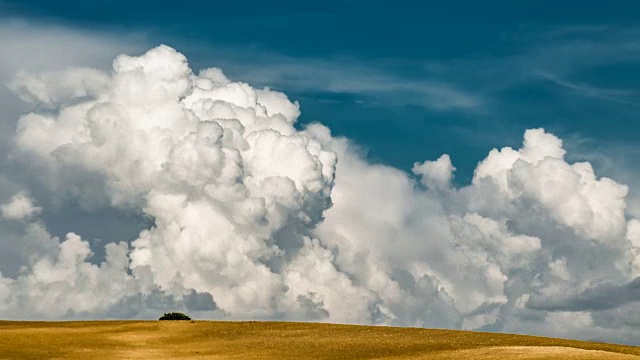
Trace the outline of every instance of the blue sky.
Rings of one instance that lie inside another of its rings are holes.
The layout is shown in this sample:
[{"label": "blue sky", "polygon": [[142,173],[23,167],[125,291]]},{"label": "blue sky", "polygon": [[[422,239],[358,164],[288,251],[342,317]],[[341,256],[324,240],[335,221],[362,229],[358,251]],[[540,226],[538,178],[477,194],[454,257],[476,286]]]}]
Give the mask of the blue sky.
[{"label": "blue sky", "polygon": [[640,30],[635,24],[639,8],[630,1],[608,3],[606,7],[597,2],[552,2],[464,1],[452,3],[331,1],[316,5],[285,1],[227,3],[188,1],[176,3],[101,1],[93,2],[3,1],[2,13],[6,17],[18,17],[115,34],[140,33],[151,43],[167,43],[188,56],[193,68],[221,66],[230,77],[281,90],[302,104],[302,122],[321,121],[339,135],[346,135],[368,149],[371,160],[409,170],[413,162],[436,158],[442,153],[449,153],[457,169],[457,182],[467,183],[477,162],[493,147],[518,144],[525,128],[543,127],[565,139],[581,139],[574,144],[595,144],[607,149],[635,146],[639,130]]}]

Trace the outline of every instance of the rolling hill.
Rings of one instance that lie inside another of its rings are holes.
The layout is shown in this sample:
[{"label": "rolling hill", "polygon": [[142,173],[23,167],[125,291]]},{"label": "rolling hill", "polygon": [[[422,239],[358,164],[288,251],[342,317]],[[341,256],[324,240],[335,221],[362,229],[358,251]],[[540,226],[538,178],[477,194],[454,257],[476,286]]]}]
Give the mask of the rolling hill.
[{"label": "rolling hill", "polygon": [[20,322],[0,321],[0,359],[389,359],[605,359],[609,360],[640,359],[640,348],[636,347],[528,336],[464,331],[304,323],[270,322],[170,321],[95,321],[69,322]]}]

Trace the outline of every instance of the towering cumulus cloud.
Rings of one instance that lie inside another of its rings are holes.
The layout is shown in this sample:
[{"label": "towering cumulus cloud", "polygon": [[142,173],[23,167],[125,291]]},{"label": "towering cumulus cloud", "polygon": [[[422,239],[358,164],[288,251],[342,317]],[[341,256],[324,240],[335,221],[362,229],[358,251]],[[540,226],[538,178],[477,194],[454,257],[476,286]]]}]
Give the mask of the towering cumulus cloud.
[{"label": "towering cumulus cloud", "polygon": [[[293,126],[301,110],[282,93],[228,80],[218,68],[205,69],[194,75],[183,55],[163,45],[137,57],[122,55],[115,59],[110,75],[94,69],[70,69],[56,73],[20,74],[8,85],[25,100],[38,104],[37,110],[19,118],[11,157],[34,180],[1,207],[2,225],[22,237],[6,245],[16,254],[13,263],[0,264],[0,316],[7,318],[147,318],[169,309],[187,309],[202,318],[287,319],[496,330],[632,342],[640,342],[636,275],[640,276],[640,225],[624,213],[627,187],[607,178],[598,178],[589,163],[567,163],[561,140],[541,129],[526,131],[522,148],[493,150],[478,166],[471,184],[457,189],[450,184],[455,169],[448,155],[413,166],[420,181],[399,169],[367,163],[347,139],[333,137],[325,126],[315,123],[300,130]],[[47,222],[38,216],[61,202],[72,202],[88,213],[110,208],[128,214],[143,214],[151,224],[135,238],[104,244],[77,236],[72,225],[63,239],[50,235]]]}]

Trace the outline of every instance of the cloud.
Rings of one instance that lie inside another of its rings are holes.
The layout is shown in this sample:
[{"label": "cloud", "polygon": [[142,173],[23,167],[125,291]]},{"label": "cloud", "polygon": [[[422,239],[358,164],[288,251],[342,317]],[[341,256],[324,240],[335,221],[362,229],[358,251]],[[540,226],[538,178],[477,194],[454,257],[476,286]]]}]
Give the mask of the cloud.
[{"label": "cloud", "polygon": [[[41,76],[54,76],[55,72],[71,67],[85,67],[103,69],[109,69],[111,59],[121,53],[140,51],[148,47],[144,34],[111,35],[68,28],[44,22],[33,22],[17,18],[3,18],[0,28],[0,46],[5,50],[0,57],[0,92],[0,106],[3,110],[0,125],[0,146],[5,146],[6,138],[15,131],[15,122],[21,113],[32,110],[33,106],[21,102],[16,94],[11,92],[7,86],[19,74],[27,77],[37,73]],[[57,83],[61,81],[73,82],[73,75],[59,78],[55,81],[40,81],[35,78],[31,78],[32,94],[38,94],[37,86],[66,86],[67,92],[71,91],[82,92],[82,88],[69,83]],[[93,86],[99,86],[100,82],[85,84],[84,91]],[[67,96],[63,90],[55,96]]]},{"label": "cloud", "polygon": [[531,298],[527,306],[533,309],[538,309],[558,311],[580,311],[601,310],[614,309],[631,302],[636,302],[640,301],[640,278],[636,278],[627,284],[620,285],[608,283],[599,284],[593,287],[587,289],[579,294],[559,299],[545,299]]},{"label": "cloud", "polygon": [[[340,268],[352,274],[358,282],[385,295],[385,302],[391,311],[413,319],[413,324],[427,326],[435,317],[423,308],[410,309],[412,284],[423,276],[433,278],[452,312],[447,325],[507,331],[514,326],[514,319],[534,317],[538,334],[545,334],[558,318],[526,306],[526,300],[537,294],[562,295],[588,288],[595,281],[634,276],[627,264],[637,256],[628,252],[630,245],[625,239],[626,225],[624,206],[626,187],[606,178],[596,178],[587,163],[566,163],[561,139],[540,129],[526,131],[523,147],[519,149],[506,148],[493,150],[477,167],[472,185],[453,190],[448,183],[452,166],[446,157],[415,166],[422,182],[438,192],[417,190],[407,175],[393,168],[368,165],[345,140],[328,140],[328,146],[338,153],[338,165],[332,198],[335,205],[327,211],[325,220],[315,233],[328,244],[340,250],[336,259]],[[581,336],[579,332],[567,329],[563,336]],[[602,336],[612,340],[617,336],[604,331]],[[400,287],[393,291],[389,281]]]},{"label": "cloud", "polygon": [[628,192],[628,187],[607,178],[596,179],[592,166],[588,163],[569,164],[563,160],[565,152],[561,140],[554,136],[546,133],[541,129],[526,131],[524,146],[519,152],[507,147],[500,151],[492,150],[487,158],[480,163],[476,169],[473,180],[474,184],[478,184],[485,179],[492,179],[511,199],[520,198],[530,199],[541,205],[560,222],[572,228],[587,238],[607,240],[608,236],[620,237],[625,230],[626,223],[625,214],[625,198]]},{"label": "cloud", "polygon": [[[168,290],[188,284],[185,288],[216,295],[214,300],[226,311],[239,316],[270,316],[274,306],[298,306],[297,298],[309,293],[288,286],[279,266],[294,267],[297,262],[284,259],[302,257],[323,264],[328,261],[322,248],[305,239],[306,230],[322,219],[322,211],[328,207],[336,155],[326,151],[315,141],[298,133],[292,125],[299,113],[298,106],[281,94],[254,89],[245,84],[230,82],[215,70],[203,71],[199,77],[192,73],[183,55],[166,46],[160,46],[139,57],[120,55],[114,62],[112,76],[98,71],[70,70],[50,76],[35,76],[43,86],[31,86],[34,77],[20,76],[13,83],[26,99],[48,99],[54,112],[31,113],[20,118],[15,138],[15,156],[38,165],[37,170],[47,174],[43,186],[58,194],[100,206],[140,209],[154,219],[154,227],[142,232],[125,256],[134,274],[139,269],[149,269],[154,284]],[[86,264],[90,254],[88,243],[72,233],[59,244],[59,253],[52,261],[32,263],[32,274],[18,278],[28,282],[34,277],[42,281],[34,284],[48,294],[53,284],[84,292],[98,285],[79,282],[60,283],[72,268],[84,268],[93,274],[80,279],[96,278],[95,271],[121,284],[109,297],[113,300],[133,295],[126,290],[141,280],[136,276],[132,279],[122,267],[121,248],[107,249],[104,266]],[[86,301],[80,301],[76,312],[101,311],[112,304],[87,295]],[[96,78],[110,81],[90,91],[68,91],[68,85],[94,84]],[[350,287],[349,279],[336,271],[330,278],[343,279],[345,290]],[[54,274],[59,267],[61,277],[41,277],[41,273]],[[301,272],[303,284],[311,284],[306,272]],[[337,318],[356,319],[353,314],[345,313]],[[35,307],[33,313],[44,314],[43,308]],[[173,296],[182,296],[179,290],[172,290]],[[69,312],[64,308],[54,317]],[[46,81],[64,85],[54,87]],[[112,267],[110,258],[119,265]]]},{"label": "cloud", "polygon": [[12,82],[8,83],[9,88],[27,102],[49,106],[69,100],[85,97],[92,97],[99,93],[103,92],[108,83],[108,79],[107,75],[97,70],[77,68],[68,70],[58,73],[42,73],[37,77],[24,73],[18,73]]},{"label": "cloud", "polygon": [[[110,69],[112,59],[120,53],[141,51],[148,47],[144,34],[108,34],[70,28],[41,21],[35,22],[17,18],[4,18],[0,23],[0,46],[5,49],[0,56],[0,126],[0,175],[3,182],[2,187],[13,194],[24,189],[33,178],[27,177],[22,168],[17,167],[9,155],[18,120],[22,114],[38,109],[45,111],[51,110],[53,102],[65,99],[80,98],[97,89],[103,79],[89,78],[89,72],[94,74]],[[32,196],[40,196],[39,200],[42,206],[50,205],[48,199],[42,197],[42,193],[31,193]],[[30,89],[14,88],[15,92],[10,89],[19,82]],[[20,96],[33,96],[30,103],[22,101]],[[57,97],[56,99],[43,99],[43,93]],[[80,85],[81,78],[85,83]],[[71,208],[78,207],[74,203]],[[43,214],[46,219],[49,214]],[[80,71],[75,68],[85,69]]]},{"label": "cloud", "polygon": [[628,90],[600,88],[581,83],[574,83],[557,77],[545,71],[540,71],[539,76],[559,86],[572,90],[576,93],[581,95],[587,97],[629,104],[633,103],[628,99],[632,96],[636,96],[638,94],[634,91]]},{"label": "cloud", "polygon": [[[255,84],[274,86],[296,92],[320,94],[351,94],[371,104],[381,100],[398,105],[415,105],[438,111],[452,111],[456,110],[471,111],[483,106],[483,97],[454,83],[441,79],[425,76],[410,78],[384,70],[390,64],[366,64],[361,60],[355,59],[335,58],[330,60],[318,59],[299,59],[267,52],[256,53],[239,53],[221,50],[227,56],[222,62],[226,68],[234,69],[234,75],[245,81]],[[259,67],[246,60],[258,56],[262,59]]]},{"label": "cloud", "polygon": [[113,57],[123,52],[135,52],[146,46],[147,41],[143,33],[130,33],[126,35],[112,34],[112,35],[88,31],[83,31],[45,22],[34,22],[18,18],[4,18],[0,30],[3,35],[0,39],[0,44],[11,51],[4,52],[1,58],[0,68],[3,72],[15,70],[32,71],[42,71],[61,70],[70,66],[88,66],[101,68],[108,65]]},{"label": "cloud", "polygon": [[421,176],[421,182],[426,186],[433,189],[444,188],[449,186],[455,170],[451,162],[449,155],[445,154],[435,161],[425,161],[423,164],[415,163],[412,169],[413,173]]},{"label": "cloud", "polygon": [[0,213],[3,218],[13,220],[20,220],[32,217],[36,215],[42,211],[42,207],[35,206],[32,199],[23,193],[19,193],[12,197],[10,202],[6,204],[0,206]]},{"label": "cloud", "polygon": [[[527,130],[521,148],[494,149],[478,165],[471,183],[458,189],[450,183],[455,169],[448,154],[435,161],[417,162],[414,169],[424,187],[410,174],[389,166],[369,164],[352,141],[334,135],[321,123],[296,128],[301,106],[280,92],[231,80],[215,67],[194,73],[185,56],[168,46],[159,46],[137,56],[118,55],[109,70],[84,67],[17,75],[10,86],[24,99],[46,105],[22,115],[13,134],[12,159],[31,181],[25,184],[30,192],[80,206],[83,211],[108,210],[142,214],[151,220],[135,238],[107,241],[98,257],[95,244],[70,228],[63,238],[50,235],[47,223],[33,210],[12,236],[20,240],[7,242],[20,256],[19,271],[5,268],[0,279],[0,316],[15,318],[154,318],[153,311],[180,307],[206,318],[305,320],[528,332],[569,337],[640,341],[615,311],[628,306],[628,302],[612,303],[596,295],[595,285],[613,279],[628,285],[637,275],[638,225],[626,212],[627,187],[611,179],[597,176],[590,163],[568,163],[562,140],[542,129]],[[588,307],[553,307],[555,301],[583,294],[591,299]],[[602,308],[621,325],[613,330],[600,326]],[[593,332],[563,324],[574,313],[584,327],[594,324]],[[50,210],[35,194],[30,205]],[[28,251],[17,244],[27,244],[38,251]]]}]

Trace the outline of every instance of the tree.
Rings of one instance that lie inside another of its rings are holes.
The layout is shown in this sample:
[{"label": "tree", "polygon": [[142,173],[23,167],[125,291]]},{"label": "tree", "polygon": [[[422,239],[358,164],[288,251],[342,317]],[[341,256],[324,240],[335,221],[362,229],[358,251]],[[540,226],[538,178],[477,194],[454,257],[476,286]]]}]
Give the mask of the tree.
[{"label": "tree", "polygon": [[166,313],[158,319],[161,320],[191,320],[191,318],[185,314],[180,312],[169,312],[171,313]]}]

